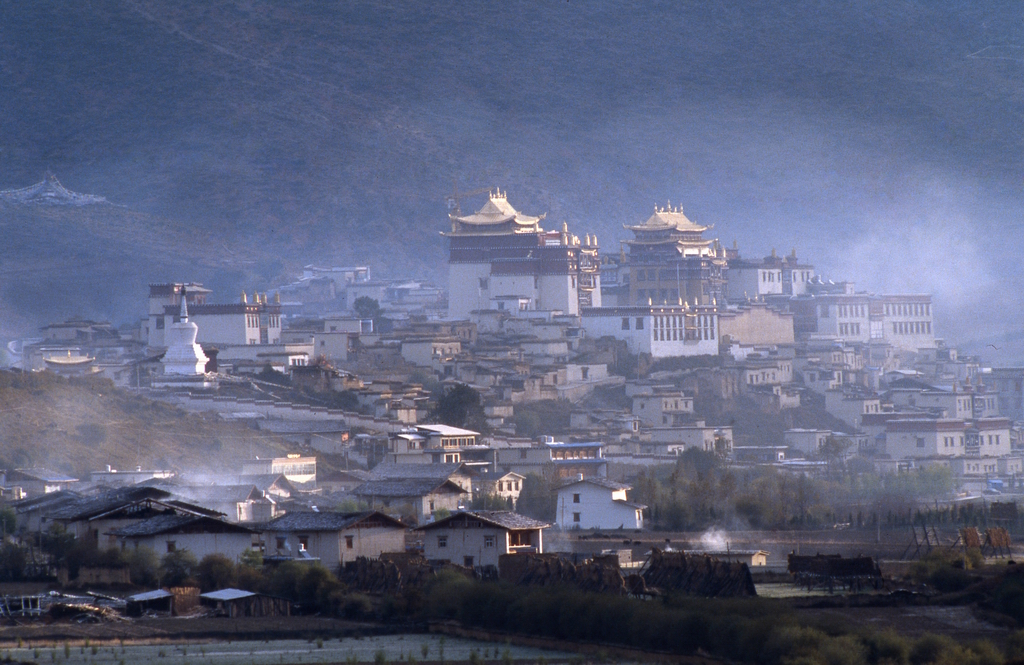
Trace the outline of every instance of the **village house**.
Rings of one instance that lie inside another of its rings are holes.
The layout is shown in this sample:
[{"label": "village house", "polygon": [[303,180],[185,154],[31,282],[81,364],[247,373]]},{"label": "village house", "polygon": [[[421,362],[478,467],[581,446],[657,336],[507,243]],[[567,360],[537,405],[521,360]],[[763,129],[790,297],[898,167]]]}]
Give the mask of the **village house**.
[{"label": "village house", "polygon": [[3,485],[21,487],[27,497],[31,497],[67,489],[80,481],[65,474],[41,468],[25,468],[6,471],[4,475]]},{"label": "village house", "polygon": [[558,488],[556,510],[556,525],[561,529],[627,529],[636,530],[644,528],[643,513],[647,506],[627,500],[627,492],[632,486],[601,478],[579,478]]},{"label": "village house", "polygon": [[297,454],[289,454],[285,457],[281,457],[247,460],[242,461],[241,475],[252,475],[281,474],[291,482],[297,484],[311,484],[316,482],[316,457]]},{"label": "village house", "polygon": [[314,558],[332,569],[360,557],[379,558],[382,552],[404,552],[406,525],[400,521],[379,512],[336,513],[330,512],[292,512],[272,520],[261,527],[264,539],[265,557]]},{"label": "village house", "polygon": [[511,472],[499,472],[483,471],[473,479],[473,496],[481,496],[490,495],[509,501],[514,505],[518,500],[525,478],[522,474]]},{"label": "village house", "polygon": [[146,485],[111,490],[92,496],[84,497],[53,508],[43,517],[42,528],[46,528],[45,520],[62,524],[68,533],[79,539],[87,539],[97,543],[102,548],[115,545],[115,540],[104,535],[119,528],[136,524],[154,517],[172,515],[222,517],[220,512],[175,498],[166,490]]},{"label": "village house", "polygon": [[633,397],[632,412],[645,426],[666,426],[673,427],[691,422],[694,414],[693,397],[677,390],[661,390],[655,389],[652,394],[638,394]]},{"label": "village house", "polygon": [[552,441],[548,436],[542,443],[526,443],[516,442],[510,445],[502,445],[498,441],[494,447],[496,468],[502,472],[515,472],[525,476],[530,473],[542,474],[550,470],[558,478],[567,478],[582,474],[586,477],[607,476],[607,461],[604,456],[604,445],[598,442],[565,443]]},{"label": "village house", "polygon": [[183,514],[163,514],[109,531],[107,535],[116,540],[122,548],[131,547],[147,547],[161,555],[181,550],[188,550],[199,560],[210,554],[219,554],[236,561],[244,554],[258,548],[259,534],[251,527],[229,522],[211,516]]},{"label": "village house", "polygon": [[371,480],[358,487],[353,493],[359,498],[367,502],[371,509],[390,508],[394,510],[406,509],[409,517],[419,523],[429,520],[433,513],[440,510],[452,512],[462,509],[471,497],[470,493],[451,480],[431,478],[415,478],[413,479],[393,479]]},{"label": "village house", "polygon": [[436,464],[462,463],[462,454],[464,450],[477,447],[478,432],[450,426],[449,425],[421,425],[393,433],[389,437],[386,460],[393,463]]},{"label": "village house", "polygon": [[543,553],[543,531],[549,524],[508,511],[471,511],[458,513],[417,528],[423,535],[424,556],[430,561],[446,561],[471,568],[492,566],[497,568],[500,556],[508,553]]}]

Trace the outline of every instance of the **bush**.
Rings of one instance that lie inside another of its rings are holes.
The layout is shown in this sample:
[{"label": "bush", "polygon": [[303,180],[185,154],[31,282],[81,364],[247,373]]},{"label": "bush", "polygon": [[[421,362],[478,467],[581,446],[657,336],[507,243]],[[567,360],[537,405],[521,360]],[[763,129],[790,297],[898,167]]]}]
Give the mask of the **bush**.
[{"label": "bush", "polygon": [[137,585],[147,587],[155,586],[159,580],[159,561],[156,552],[148,547],[143,546],[128,550],[125,557],[129,566],[129,571],[131,582]]},{"label": "bush", "polygon": [[196,569],[196,575],[202,593],[235,586],[237,576],[235,563],[222,554],[209,554],[200,561]]},{"label": "bush", "polygon": [[161,559],[160,570],[161,585],[171,587],[186,586],[194,583],[194,576],[198,566],[198,562],[193,554],[187,550],[178,550],[168,553]]}]

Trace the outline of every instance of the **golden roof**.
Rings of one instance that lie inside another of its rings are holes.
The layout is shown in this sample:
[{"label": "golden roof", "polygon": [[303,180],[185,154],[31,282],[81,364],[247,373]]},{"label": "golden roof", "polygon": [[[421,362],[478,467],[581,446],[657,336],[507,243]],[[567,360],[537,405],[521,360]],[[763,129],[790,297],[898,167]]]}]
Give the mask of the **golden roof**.
[{"label": "golden roof", "polygon": [[522,214],[507,202],[506,194],[499,190],[490,194],[487,202],[476,213],[464,216],[450,216],[453,221],[473,226],[486,226],[502,224],[512,221],[521,226],[536,226],[544,216],[535,217]]},{"label": "golden roof", "polygon": [[681,206],[673,208],[669,205],[664,208],[655,207],[654,213],[642,225],[623,225],[627,230],[644,232],[659,231],[678,231],[702,233],[711,227],[701,226],[694,223],[685,216]]}]

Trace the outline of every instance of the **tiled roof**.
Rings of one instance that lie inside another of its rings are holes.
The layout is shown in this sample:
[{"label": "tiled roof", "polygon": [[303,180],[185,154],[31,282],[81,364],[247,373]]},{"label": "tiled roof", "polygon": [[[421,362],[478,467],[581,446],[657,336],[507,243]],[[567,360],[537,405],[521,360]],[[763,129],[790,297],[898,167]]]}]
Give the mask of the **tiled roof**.
[{"label": "tiled roof", "polygon": [[113,530],[109,534],[120,537],[142,537],[172,532],[177,532],[190,526],[189,532],[250,532],[253,530],[243,525],[231,523],[205,516],[167,514],[157,516]]},{"label": "tiled roof", "polygon": [[72,520],[87,519],[136,502],[148,499],[160,500],[168,498],[172,495],[165,490],[153,487],[145,486],[141,487],[131,487],[109,490],[94,497],[84,497],[77,501],[61,506],[50,513],[51,519]]},{"label": "tiled roof", "polygon": [[273,531],[337,531],[351,527],[374,516],[398,528],[406,528],[403,523],[386,515],[372,511],[366,511],[355,513],[319,512],[290,512],[262,525],[260,530]]},{"label": "tiled roof", "polygon": [[392,463],[384,462],[376,466],[369,473],[370,480],[401,479],[430,479],[443,480],[448,478],[463,468],[461,463],[417,464],[413,463]]},{"label": "tiled roof", "polygon": [[415,478],[413,479],[390,479],[369,481],[355,489],[353,493],[358,496],[390,498],[421,497],[435,492],[458,493],[467,493],[463,489],[453,482],[445,479],[429,478]]},{"label": "tiled roof", "polygon": [[559,489],[571,486],[580,483],[587,483],[613,490],[628,490],[633,487],[630,485],[616,482],[605,478],[597,477],[595,478],[588,478],[581,480],[573,480],[562,485]]},{"label": "tiled roof", "polygon": [[233,484],[252,484],[262,491],[266,491],[275,484],[284,489],[291,491],[295,489],[294,485],[282,474],[269,473],[271,474],[256,474],[235,476],[229,479]]},{"label": "tiled roof", "polygon": [[543,522],[509,511],[490,511],[478,510],[476,511],[465,511],[457,513],[436,522],[418,527],[418,530],[427,530],[447,525],[453,521],[469,518],[475,518],[487,524],[501,528],[512,530],[533,529],[540,529],[550,527],[549,523]]},{"label": "tiled roof", "polygon": [[235,503],[250,500],[263,499],[262,492],[254,485],[248,484],[232,485],[190,486],[176,488],[176,494],[204,505],[216,502],[231,502]]},{"label": "tiled roof", "polygon": [[24,499],[13,503],[12,506],[19,512],[26,512],[32,510],[54,508],[79,501],[83,498],[80,493],[70,490],[58,490],[60,491],[45,494],[35,497]]}]

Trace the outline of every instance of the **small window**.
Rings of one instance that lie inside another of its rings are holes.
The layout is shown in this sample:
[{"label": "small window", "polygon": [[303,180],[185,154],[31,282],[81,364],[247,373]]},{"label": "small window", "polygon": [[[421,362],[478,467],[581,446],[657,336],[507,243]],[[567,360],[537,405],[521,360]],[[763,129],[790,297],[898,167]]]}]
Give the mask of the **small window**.
[{"label": "small window", "polygon": [[167,551],[168,553],[175,552],[176,550],[176,542],[174,541],[167,541],[166,545],[167,547]]},{"label": "small window", "polygon": [[435,509],[435,504],[434,500],[430,500],[429,503],[429,509],[432,513]]},{"label": "small window", "polygon": [[304,535],[298,536],[299,544],[299,551],[307,551],[308,547],[308,536]]},{"label": "small window", "polygon": [[638,330],[643,330],[644,328],[644,319],[641,317],[636,317],[635,322],[635,329]]},{"label": "small window", "polygon": [[578,524],[581,520],[581,514],[577,512],[573,512],[573,522]]},{"label": "small window", "polygon": [[350,550],[354,548],[354,536],[350,535],[346,535],[345,537],[346,549],[350,549]]},{"label": "small window", "polygon": [[468,568],[473,568],[474,566],[474,557],[470,556],[465,556],[464,559],[464,566]]},{"label": "small window", "polygon": [[495,535],[484,535],[484,547],[491,548],[495,546]]},{"label": "small window", "polygon": [[581,502],[580,499],[580,494],[578,493],[574,493],[573,496],[573,503],[578,504]]},{"label": "small window", "polygon": [[522,449],[520,452],[520,458],[523,459],[527,459],[528,453],[527,449]]},{"label": "small window", "polygon": [[446,535],[442,535],[437,537],[437,544],[438,548],[447,548],[447,540],[448,540]]},{"label": "small window", "polygon": [[623,317],[621,321],[621,329],[624,330],[628,330],[630,329],[629,322],[629,318],[627,317]]},{"label": "small window", "polygon": [[286,537],[276,537],[276,549],[280,550],[284,550],[286,547]]}]

